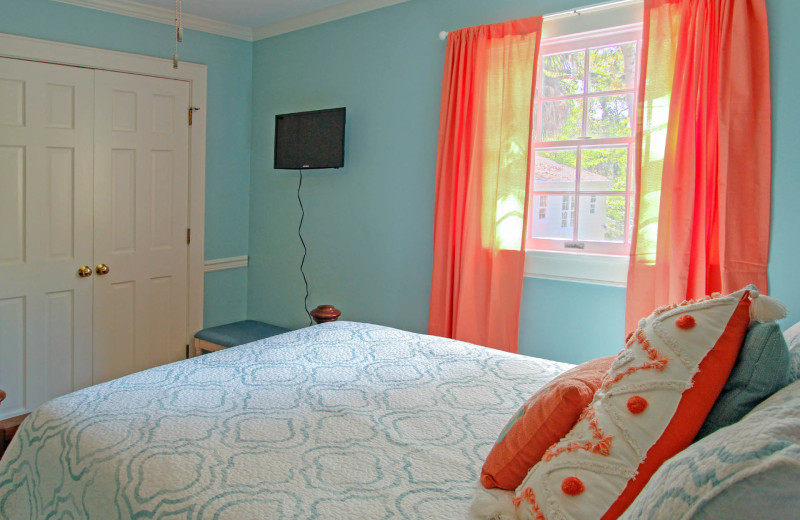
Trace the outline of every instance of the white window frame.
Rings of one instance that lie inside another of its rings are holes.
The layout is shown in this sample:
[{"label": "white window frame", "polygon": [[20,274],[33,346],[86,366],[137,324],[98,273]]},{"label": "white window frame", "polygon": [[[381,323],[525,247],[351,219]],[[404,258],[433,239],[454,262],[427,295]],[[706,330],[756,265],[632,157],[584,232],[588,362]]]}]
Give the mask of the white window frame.
[{"label": "white window frame", "polygon": [[524,272],[525,276],[539,278],[624,287],[627,283],[627,276],[629,257],[616,255],[604,255],[569,252],[541,251],[527,251]]},{"label": "white window frame", "polygon": [[[579,100],[583,106],[582,135],[566,141],[550,141],[540,140],[538,135],[532,135],[531,153],[574,149],[579,166],[576,172],[573,188],[569,191],[539,191],[535,179],[531,179],[531,197],[546,195],[572,195],[575,203],[573,219],[568,216],[565,226],[563,206],[561,229],[573,229],[572,238],[537,238],[533,236],[533,222],[529,222],[526,246],[528,250],[562,251],[577,247],[586,252],[601,254],[627,255],[630,247],[631,235],[630,225],[623,225],[623,242],[592,241],[579,239],[581,200],[585,196],[625,197],[626,207],[624,222],[629,224],[634,196],[633,176],[635,135],[632,127],[630,137],[587,138],[589,126],[589,103],[594,98],[606,96],[633,95],[631,122],[635,122],[637,105],[635,99],[640,71],[641,59],[637,59],[637,71],[631,87],[608,92],[589,92],[589,52],[593,49],[629,43],[635,43],[640,54],[642,24],[622,25],[560,37],[555,37],[542,42],[536,83],[542,86],[544,75],[542,57],[574,51],[582,51],[586,53],[584,68],[584,88],[582,93],[552,98],[541,96],[541,90],[537,89],[536,107],[546,102]],[[580,163],[583,150],[627,148],[628,161],[627,184],[623,191],[599,191],[581,188]],[[537,110],[536,116],[541,119],[541,110]],[[541,127],[538,119],[533,127]],[[535,154],[530,163],[535,164]]]},{"label": "white window frame", "polygon": [[[561,251],[527,249],[526,253],[525,276],[532,277],[625,287],[627,283],[628,254],[598,254],[569,248]],[[545,17],[543,29],[543,38],[550,39],[560,37],[564,40],[577,33],[592,31],[599,33],[606,32],[613,26],[618,30],[624,26],[642,27],[642,0],[618,0],[581,9],[574,11],[566,11]],[[633,166],[634,157],[630,154],[629,169]],[[633,198],[628,204],[628,210],[632,211]],[[529,228],[532,228],[533,219],[529,219]],[[627,193],[634,191],[629,185]],[[639,50],[641,50],[641,36],[639,39]],[[637,70],[637,86],[640,72]],[[598,140],[592,140],[594,144],[600,144]],[[629,184],[633,179],[629,172]],[[616,192],[612,195],[618,195],[623,192]],[[640,67],[641,58],[636,65]],[[594,195],[590,192],[585,195]]]}]

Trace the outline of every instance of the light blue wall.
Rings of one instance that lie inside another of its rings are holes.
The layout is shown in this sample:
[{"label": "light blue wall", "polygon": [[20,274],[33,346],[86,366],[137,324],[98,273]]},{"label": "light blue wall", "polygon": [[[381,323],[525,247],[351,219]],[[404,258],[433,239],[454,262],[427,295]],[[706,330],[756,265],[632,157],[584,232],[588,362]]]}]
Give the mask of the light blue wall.
[{"label": "light blue wall", "polygon": [[[421,332],[426,332],[431,278],[436,149],[441,81],[445,44],[437,38],[438,31],[562,10],[562,2],[455,0],[417,0],[259,42],[254,46],[254,103],[253,158],[248,316],[295,328],[305,324],[303,306],[304,287],[298,266],[303,252],[296,232],[300,214],[296,197],[297,173],[272,170],[274,114],[346,105],[348,113],[345,169],[304,173],[303,200],[307,211],[303,235],[310,249],[305,268],[311,282],[310,307],[329,302],[340,308],[345,319],[379,323]],[[575,361],[617,352],[623,333],[624,289],[553,281],[528,279],[524,286],[520,351],[527,354]],[[586,315],[595,326],[594,342],[578,341],[576,322]]]},{"label": "light blue wall", "polygon": [[547,359],[553,359],[577,364],[594,358],[616,354],[622,348],[624,337],[624,314],[626,293],[625,288],[525,277],[520,320],[520,353]]},{"label": "light blue wall", "polygon": [[204,327],[210,327],[235,322],[245,319],[247,312],[246,306],[247,284],[247,268],[233,269],[207,273],[205,277],[204,296]]},{"label": "light blue wall", "polygon": [[[321,303],[337,304],[346,319],[369,321],[417,331],[426,331],[432,256],[432,231],[437,129],[444,45],[437,37],[439,31],[557,11],[597,2],[574,0],[417,0],[255,43],[253,56],[254,102],[250,248],[251,260],[248,288],[248,316],[291,327],[303,326],[303,285],[298,268],[302,252],[296,231],[300,216],[296,198],[297,174],[272,170],[273,114],[337,106],[348,106],[347,160],[343,170],[305,173],[303,200],[307,210],[303,233],[310,249],[305,271],[311,280],[311,307]],[[623,340],[625,290],[621,288],[526,278],[521,311],[520,352],[527,354],[575,362],[618,352]],[[800,187],[796,149],[800,111],[795,89],[800,82],[793,20],[800,19],[800,4],[789,0],[770,0],[775,125],[774,226],[770,274],[773,293],[800,313],[800,277],[795,274],[800,244],[795,230]]]},{"label": "light blue wall", "polygon": [[[208,65],[205,252],[206,259],[247,255],[248,249],[250,153],[250,136],[252,109],[252,43],[188,30],[179,51],[183,60]],[[174,48],[174,31],[170,26],[44,0],[0,0],[0,32],[167,58],[171,58]],[[246,268],[233,273],[209,273],[206,277],[206,319],[214,324],[222,320],[243,319],[246,313]]]},{"label": "light blue wall", "polygon": [[[369,321],[417,331],[426,331],[432,256],[432,233],[436,142],[444,44],[436,36],[439,31],[563,10],[596,2],[592,0],[413,0],[406,3],[255,43],[188,31],[181,49],[182,59],[209,65],[206,227],[206,259],[251,254],[251,268],[207,274],[205,308],[207,326],[252,317],[295,328],[304,324],[303,285],[298,268],[302,252],[296,231],[300,215],[296,200],[297,174],[271,170],[274,115],[278,113],[334,106],[348,107],[347,162],[341,171],[306,172],[303,193],[307,213],[303,232],[310,250],[305,269],[311,281],[310,307],[329,302],[343,309],[345,319]],[[773,226],[770,268],[771,292],[794,310],[785,324],[800,320],[800,278],[796,274],[800,248],[795,222],[799,215],[800,175],[795,148],[800,138],[800,107],[795,90],[800,81],[793,21],[800,18],[800,3],[789,0],[769,0],[774,124]],[[575,362],[618,351],[623,331],[624,289],[536,279],[524,280],[519,349],[526,354]],[[0,32],[164,57],[171,56],[172,30],[167,26],[42,0],[0,0]]]},{"label": "light blue wall", "polygon": [[773,158],[772,215],[769,275],[770,293],[785,303],[789,309],[789,317],[781,323],[785,328],[800,320],[800,233],[797,228],[800,217],[800,156],[797,151],[800,140],[800,101],[797,90],[800,83],[800,68],[797,64],[800,51],[796,22],[800,19],[800,2],[793,0],[767,0],[770,29],[771,77],[771,87],[773,107]]}]

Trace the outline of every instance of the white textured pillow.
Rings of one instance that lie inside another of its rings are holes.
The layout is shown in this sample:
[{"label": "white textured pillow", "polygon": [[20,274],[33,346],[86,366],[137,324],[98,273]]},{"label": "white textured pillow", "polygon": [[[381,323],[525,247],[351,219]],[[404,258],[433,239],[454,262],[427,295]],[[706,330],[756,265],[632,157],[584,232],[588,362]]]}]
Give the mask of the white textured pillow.
[{"label": "white textured pillow", "polygon": [[[797,484],[800,480],[800,382],[796,382],[777,392],[760,404],[739,422],[719,430],[697,442],[663,464],[621,519],[628,520],[681,520],[693,518],[757,518],[761,519],[794,518],[800,509],[800,496],[797,492]],[[765,488],[758,483],[776,481],[780,484]]]},{"label": "white textured pillow", "polygon": [[627,507],[662,462],[690,444],[722,388],[735,361],[749,322],[750,293],[742,290],[727,296],[660,308],[640,323],[613,365],[604,384],[596,393],[593,401],[571,432],[547,451],[541,461],[533,467],[517,490],[514,500],[519,518],[524,520],[617,518]]}]

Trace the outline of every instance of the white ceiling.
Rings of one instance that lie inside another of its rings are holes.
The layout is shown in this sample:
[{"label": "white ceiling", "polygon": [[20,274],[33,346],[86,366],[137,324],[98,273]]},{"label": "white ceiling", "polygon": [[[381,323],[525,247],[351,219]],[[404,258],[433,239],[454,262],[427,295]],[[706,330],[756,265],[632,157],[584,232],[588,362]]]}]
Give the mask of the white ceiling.
[{"label": "white ceiling", "polygon": [[[182,0],[183,26],[187,28],[252,41],[281,34],[404,2],[409,0]],[[53,0],[59,2],[167,24],[174,23],[175,0]]]},{"label": "white ceiling", "polygon": [[[306,14],[338,4],[344,3],[348,0],[181,0],[183,12],[189,14],[226,22],[247,27],[256,27],[273,23],[293,17]],[[175,0],[136,0],[140,3],[175,10]]]}]

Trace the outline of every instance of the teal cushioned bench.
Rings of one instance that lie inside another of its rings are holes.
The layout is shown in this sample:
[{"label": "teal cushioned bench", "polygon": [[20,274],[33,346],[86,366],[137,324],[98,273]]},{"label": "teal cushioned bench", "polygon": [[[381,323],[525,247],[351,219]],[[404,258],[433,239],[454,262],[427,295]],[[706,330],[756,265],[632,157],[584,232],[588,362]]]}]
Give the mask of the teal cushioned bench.
[{"label": "teal cushioned bench", "polygon": [[245,320],[239,322],[203,329],[195,334],[195,353],[198,355],[255,341],[287,332],[289,329],[253,320]]}]

